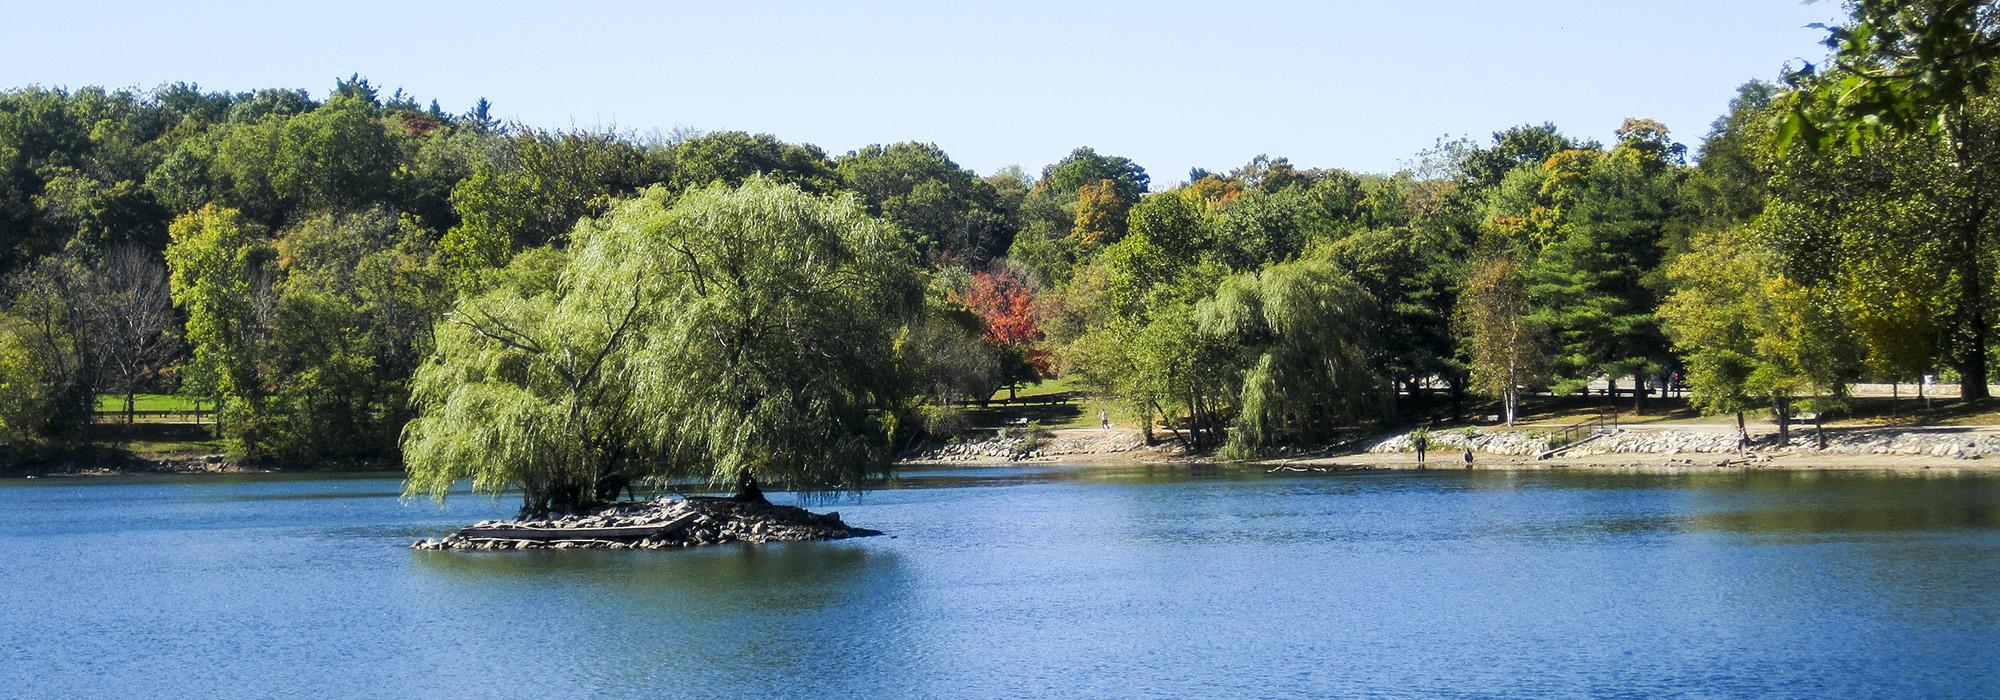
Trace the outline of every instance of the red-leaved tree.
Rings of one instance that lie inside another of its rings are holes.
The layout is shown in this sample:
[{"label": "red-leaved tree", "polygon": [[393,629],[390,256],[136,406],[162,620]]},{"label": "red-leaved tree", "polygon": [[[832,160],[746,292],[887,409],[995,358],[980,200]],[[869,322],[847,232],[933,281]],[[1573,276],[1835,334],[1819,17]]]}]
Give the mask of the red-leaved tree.
[{"label": "red-leaved tree", "polygon": [[1002,353],[1001,378],[1008,388],[1011,401],[1020,383],[1036,381],[1049,375],[1049,355],[1041,342],[1043,338],[1033,291],[1026,278],[1019,271],[1003,269],[975,274],[960,302],[979,316],[983,323],[985,339]]}]

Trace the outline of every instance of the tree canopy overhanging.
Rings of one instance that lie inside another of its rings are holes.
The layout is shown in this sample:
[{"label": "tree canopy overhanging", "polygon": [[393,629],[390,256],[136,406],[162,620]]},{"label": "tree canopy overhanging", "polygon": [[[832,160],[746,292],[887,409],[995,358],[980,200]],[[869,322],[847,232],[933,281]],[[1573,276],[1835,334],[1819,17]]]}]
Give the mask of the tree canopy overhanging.
[{"label": "tree canopy overhanging", "polygon": [[405,428],[403,444],[411,491],[443,498],[454,483],[465,478],[489,492],[520,484],[530,512],[571,511],[614,496],[618,485],[649,478],[731,485],[746,476],[800,488],[855,489],[887,462],[891,410],[900,387],[895,346],[903,321],[921,306],[913,253],[888,225],[866,214],[853,196],[822,197],[755,175],[737,189],[718,183],[675,197],[655,186],[578,225],[561,260],[526,253],[488,288],[457,303],[437,326],[435,350],[412,380],[419,413]]}]

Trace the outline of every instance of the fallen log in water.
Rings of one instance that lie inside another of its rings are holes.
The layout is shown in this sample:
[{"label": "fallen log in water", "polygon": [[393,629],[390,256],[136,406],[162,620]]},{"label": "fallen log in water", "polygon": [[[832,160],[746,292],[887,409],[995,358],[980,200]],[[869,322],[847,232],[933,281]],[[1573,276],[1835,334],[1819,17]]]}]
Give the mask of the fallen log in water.
[{"label": "fallen log in water", "polygon": [[459,535],[468,539],[495,539],[545,541],[564,540],[609,540],[636,539],[673,533],[692,523],[701,514],[690,512],[681,515],[667,522],[655,525],[585,528],[532,527],[519,525],[475,526],[464,528],[458,531]]}]

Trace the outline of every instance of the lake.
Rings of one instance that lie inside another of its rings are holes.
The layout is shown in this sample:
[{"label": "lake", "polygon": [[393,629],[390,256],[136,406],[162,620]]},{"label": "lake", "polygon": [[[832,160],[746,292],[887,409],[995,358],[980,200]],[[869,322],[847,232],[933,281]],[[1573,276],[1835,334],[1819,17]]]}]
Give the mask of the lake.
[{"label": "lake", "polygon": [[395,476],[262,475],[0,480],[0,697],[848,697],[1747,696],[1770,697],[2000,696],[2000,477],[1819,472],[1659,475],[1576,472],[1372,472],[1296,476],[1214,466],[1105,469],[1021,468],[911,470],[863,497],[807,504],[890,535],[849,541],[657,551],[417,552],[405,546],[479,519],[508,516],[518,501],[461,495],[442,510],[430,501],[402,501]]}]

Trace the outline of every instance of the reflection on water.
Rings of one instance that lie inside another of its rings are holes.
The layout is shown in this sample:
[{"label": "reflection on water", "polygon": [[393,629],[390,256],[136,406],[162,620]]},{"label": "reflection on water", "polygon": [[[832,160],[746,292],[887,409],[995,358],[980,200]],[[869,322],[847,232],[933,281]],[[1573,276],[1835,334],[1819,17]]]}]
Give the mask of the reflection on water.
[{"label": "reflection on water", "polygon": [[406,550],[408,541],[512,511],[514,499],[455,496],[447,507],[403,499],[393,477],[242,476],[0,482],[0,631],[0,678],[18,679],[7,694],[31,697],[351,695],[467,697],[676,696],[864,697],[1481,695],[2000,696],[2000,478],[1970,473],[1730,472],[1657,473],[1444,471],[1281,474],[1218,465],[1091,469],[1019,464],[1008,468],[905,468],[866,494],[814,502],[891,536],[835,542],[657,551],[436,552]]},{"label": "reflection on water", "polygon": [[811,543],[784,547],[728,546],[663,552],[620,550],[485,552],[416,551],[411,554],[419,569],[455,585],[476,586],[484,581],[503,579],[522,585],[588,586],[618,597],[629,608],[716,609],[748,600],[781,611],[807,612],[834,604],[862,584],[894,578],[895,553],[875,552],[845,543]]}]

